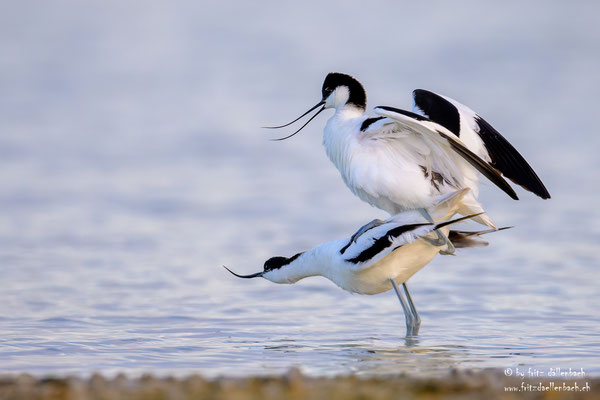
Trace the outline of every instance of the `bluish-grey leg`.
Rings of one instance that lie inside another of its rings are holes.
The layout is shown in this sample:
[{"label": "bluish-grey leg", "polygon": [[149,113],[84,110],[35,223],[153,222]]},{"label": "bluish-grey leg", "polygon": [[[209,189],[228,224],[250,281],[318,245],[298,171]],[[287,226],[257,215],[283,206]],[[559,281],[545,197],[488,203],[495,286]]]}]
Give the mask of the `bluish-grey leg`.
[{"label": "bluish-grey leg", "polygon": [[[389,279],[393,287],[404,311],[407,331],[406,332],[406,336],[416,336],[418,333],[420,325],[420,320],[417,314],[416,319],[411,309],[411,307],[404,298],[397,285],[393,279]],[[414,304],[412,307],[414,308]]]},{"label": "bluish-grey leg", "polygon": [[409,308],[413,316],[413,318],[416,322],[417,326],[420,326],[421,320],[421,319],[417,311],[407,287],[406,283],[407,282],[403,283],[403,288],[405,293]]},{"label": "bluish-grey leg", "polygon": [[[435,232],[437,236],[437,239],[430,239],[422,238],[434,246],[445,246],[447,247],[439,252],[442,254],[447,255],[454,254],[455,250],[453,245],[443,233],[436,229]],[[425,219],[432,223],[434,222],[428,211],[423,208],[417,209]]]},{"label": "bluish-grey leg", "polygon": [[379,219],[375,219],[370,222],[364,225],[360,228],[353,234],[350,241],[355,243],[358,238],[363,234],[369,230],[381,225],[385,223],[385,222]]},{"label": "bluish-grey leg", "polygon": [[418,210],[421,215],[428,221],[432,223],[434,223],[434,222],[431,216],[428,211],[424,208],[419,208]]}]

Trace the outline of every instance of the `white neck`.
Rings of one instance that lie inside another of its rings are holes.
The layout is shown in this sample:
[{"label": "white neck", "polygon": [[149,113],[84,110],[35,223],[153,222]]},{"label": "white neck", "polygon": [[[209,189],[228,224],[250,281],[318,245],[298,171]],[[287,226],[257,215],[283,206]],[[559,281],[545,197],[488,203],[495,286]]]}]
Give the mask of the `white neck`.
[{"label": "white neck", "polygon": [[347,170],[350,165],[349,155],[352,144],[356,138],[356,134],[363,119],[364,110],[351,105],[345,105],[337,109],[333,116],[328,120],[324,130],[323,143],[327,154],[329,158],[339,171],[344,179],[350,174]]},{"label": "white neck", "polygon": [[360,117],[364,114],[365,110],[352,104],[345,104],[341,105],[334,110],[336,110],[334,115],[341,119],[346,120]]},{"label": "white neck", "polygon": [[347,136],[356,130],[356,125],[364,114],[364,110],[349,104],[345,104],[337,108],[336,108],[334,113],[327,122],[324,131],[324,143],[327,148],[327,140],[336,140],[334,136],[339,138]]},{"label": "white neck", "polygon": [[292,262],[281,267],[270,271],[264,274],[263,277],[275,283],[294,283],[304,278],[312,276],[329,276],[328,271],[332,265],[332,261],[336,251],[341,247],[336,241],[323,244],[307,251],[302,254]]}]

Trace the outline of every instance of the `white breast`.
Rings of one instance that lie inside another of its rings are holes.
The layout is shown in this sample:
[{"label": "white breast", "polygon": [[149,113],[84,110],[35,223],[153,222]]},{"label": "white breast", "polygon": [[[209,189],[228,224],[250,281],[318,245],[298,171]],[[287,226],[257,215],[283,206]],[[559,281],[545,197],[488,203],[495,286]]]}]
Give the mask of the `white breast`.
[{"label": "white breast", "polygon": [[351,191],[362,200],[393,215],[409,209],[428,207],[433,203],[439,194],[435,192],[429,181],[423,177],[423,172],[414,154],[423,154],[427,149],[415,149],[410,147],[410,138],[405,141],[406,147],[398,146],[391,146],[389,140],[371,139],[362,135],[359,128],[364,118],[344,119],[336,113],[327,123],[324,132],[323,142],[327,155],[339,171],[344,181]]}]

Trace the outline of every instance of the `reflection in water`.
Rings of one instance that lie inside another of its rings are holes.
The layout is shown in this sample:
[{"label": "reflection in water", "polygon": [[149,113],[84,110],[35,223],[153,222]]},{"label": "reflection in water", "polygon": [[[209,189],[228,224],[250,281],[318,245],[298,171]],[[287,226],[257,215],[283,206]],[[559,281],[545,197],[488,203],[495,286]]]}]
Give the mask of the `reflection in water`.
[{"label": "reflection in water", "polygon": [[459,367],[462,360],[469,359],[468,349],[460,346],[455,346],[428,348],[419,346],[419,340],[415,338],[404,338],[404,346],[381,345],[376,338],[360,338],[350,343],[344,342],[332,343],[315,347],[310,344],[303,346],[292,341],[288,344],[272,346],[265,346],[265,350],[289,354],[309,352],[319,354],[325,365],[313,364],[308,367],[308,372],[315,371],[319,374],[337,375],[351,372],[362,376],[383,375],[392,375],[407,372],[414,374],[444,373],[453,368]]}]

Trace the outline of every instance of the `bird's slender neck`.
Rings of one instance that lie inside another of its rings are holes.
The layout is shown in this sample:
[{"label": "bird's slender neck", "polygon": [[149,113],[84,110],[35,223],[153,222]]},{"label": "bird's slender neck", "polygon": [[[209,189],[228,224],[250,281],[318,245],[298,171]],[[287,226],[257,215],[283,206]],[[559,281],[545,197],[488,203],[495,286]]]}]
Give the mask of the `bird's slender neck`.
[{"label": "bird's slender neck", "polygon": [[331,263],[331,253],[336,250],[328,243],[314,248],[303,253],[291,262],[277,269],[271,271],[264,277],[276,283],[294,283],[304,278],[312,276],[326,276],[326,269],[328,269]]},{"label": "bird's slender neck", "polygon": [[350,167],[349,150],[352,146],[352,144],[356,138],[357,127],[359,126],[364,115],[364,109],[348,104],[337,108],[334,114],[328,121],[325,127],[323,137],[323,144],[329,158],[341,173],[344,180],[348,175],[349,171],[346,169]]},{"label": "bird's slender neck", "polygon": [[351,103],[347,103],[343,105],[336,108],[334,115],[332,118],[336,118],[340,120],[348,120],[361,117],[365,113],[365,108],[359,107]]},{"label": "bird's slender neck", "polygon": [[364,109],[350,104],[346,104],[336,108],[335,112],[327,122],[324,132],[324,143],[326,147],[328,147],[327,142],[333,142],[341,146],[340,139],[343,143],[353,131],[354,133],[355,122],[364,116]]}]

